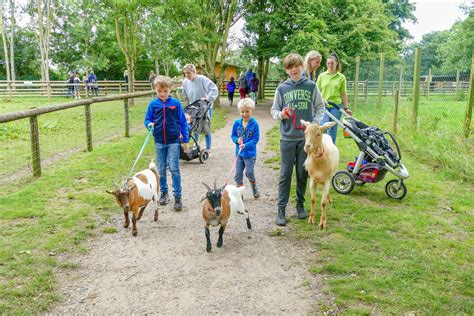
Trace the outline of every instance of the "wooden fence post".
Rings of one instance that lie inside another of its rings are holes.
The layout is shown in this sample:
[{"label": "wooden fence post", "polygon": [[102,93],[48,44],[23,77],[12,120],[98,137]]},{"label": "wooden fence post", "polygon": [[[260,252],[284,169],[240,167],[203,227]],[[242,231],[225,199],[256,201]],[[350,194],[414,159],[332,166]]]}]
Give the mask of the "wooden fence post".
[{"label": "wooden fence post", "polygon": [[108,94],[107,89],[107,79],[104,79],[104,95],[107,95]]},{"label": "wooden fence post", "polygon": [[392,125],[392,130],[395,135],[397,132],[397,125],[398,113],[399,95],[399,90],[397,89],[395,90],[394,91],[394,107]]},{"label": "wooden fence post", "polygon": [[471,69],[470,79],[469,90],[469,98],[466,109],[465,113],[464,124],[464,136],[466,139],[470,136],[471,130],[472,113],[474,101],[474,53],[472,54]]},{"label": "wooden fence post", "polygon": [[11,100],[12,96],[12,82],[10,81],[8,81],[8,100]]},{"label": "wooden fence post", "polygon": [[417,122],[418,108],[419,103],[420,83],[420,76],[421,58],[421,54],[422,50],[418,47],[415,52],[414,78],[413,81],[414,86],[413,87],[413,117],[412,117],[415,130],[416,130],[417,126]]},{"label": "wooden fence post", "polygon": [[365,101],[367,104],[368,96],[368,78],[365,82]]},{"label": "wooden fence post", "polygon": [[31,144],[32,160],[32,164],[33,174],[36,178],[41,176],[41,166],[40,155],[39,136],[39,132],[37,116],[35,115],[30,117],[30,136]]},{"label": "wooden fence post", "polygon": [[124,99],[124,110],[125,128],[125,137],[130,137],[129,134],[129,110],[128,99]]},{"label": "wooden fence post", "polygon": [[383,79],[384,58],[384,53],[380,53],[380,60],[379,71],[378,90],[378,94],[376,108],[377,108],[377,112],[379,112],[381,111],[382,99]]},{"label": "wooden fence post", "polygon": [[354,97],[352,107],[354,111],[356,108],[358,96],[359,75],[360,67],[360,56],[356,56],[356,68],[355,73],[354,92]]},{"label": "wooden fence post", "polygon": [[88,152],[92,151],[92,132],[91,115],[90,104],[86,104],[85,106],[85,110],[86,130],[86,146]]},{"label": "wooden fence post", "polygon": [[120,82],[119,85],[119,94],[122,94],[122,82]]},{"label": "wooden fence post", "polygon": [[430,88],[431,84],[432,70],[430,66],[427,80],[426,95],[427,100],[429,100]]},{"label": "wooden fence post", "polygon": [[458,68],[456,71],[456,78],[455,95],[455,101],[458,101],[459,99],[459,92],[460,76],[460,71]]}]

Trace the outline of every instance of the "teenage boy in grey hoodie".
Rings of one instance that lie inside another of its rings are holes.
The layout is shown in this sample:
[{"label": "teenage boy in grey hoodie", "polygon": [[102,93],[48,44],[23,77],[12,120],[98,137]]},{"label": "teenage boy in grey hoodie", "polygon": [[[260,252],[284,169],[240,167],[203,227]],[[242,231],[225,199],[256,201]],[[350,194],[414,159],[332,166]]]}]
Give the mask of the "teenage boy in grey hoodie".
[{"label": "teenage boy in grey hoodie", "polygon": [[299,219],[305,219],[308,215],[304,208],[305,195],[308,175],[303,165],[307,156],[304,150],[305,139],[304,138],[304,127],[300,121],[301,119],[313,122],[321,122],[325,109],[321,95],[314,81],[311,81],[301,75],[303,67],[303,58],[298,54],[289,54],[284,60],[284,65],[286,73],[291,77],[282,83],[277,87],[271,112],[273,118],[281,121],[280,128],[280,148],[281,162],[279,188],[278,211],[276,219],[276,224],[280,226],[286,225],[285,213],[290,193],[293,165],[295,165],[297,182],[296,197],[297,215]]}]

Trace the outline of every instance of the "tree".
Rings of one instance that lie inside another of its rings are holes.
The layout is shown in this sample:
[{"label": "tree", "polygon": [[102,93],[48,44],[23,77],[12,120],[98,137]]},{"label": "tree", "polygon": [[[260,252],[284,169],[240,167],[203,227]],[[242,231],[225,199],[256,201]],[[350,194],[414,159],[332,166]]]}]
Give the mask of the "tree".
[{"label": "tree", "polygon": [[16,25],[15,14],[15,4],[14,0],[9,0],[10,6],[10,42],[9,40],[10,48],[10,62],[11,80],[14,81],[16,80],[15,53],[14,47],[15,39],[15,29]]},{"label": "tree", "polygon": [[0,0],[0,32],[2,40],[4,56],[5,61],[6,69],[7,80],[10,81],[11,79],[10,64],[9,57],[9,53],[7,47],[8,44],[4,25],[4,1]]},{"label": "tree", "polygon": [[381,0],[384,4],[385,9],[385,13],[389,18],[389,29],[394,31],[397,33],[398,41],[398,47],[399,51],[403,42],[411,37],[408,30],[403,27],[403,23],[410,21],[414,22],[418,21],[414,15],[415,8],[415,4],[410,2],[409,0]]}]

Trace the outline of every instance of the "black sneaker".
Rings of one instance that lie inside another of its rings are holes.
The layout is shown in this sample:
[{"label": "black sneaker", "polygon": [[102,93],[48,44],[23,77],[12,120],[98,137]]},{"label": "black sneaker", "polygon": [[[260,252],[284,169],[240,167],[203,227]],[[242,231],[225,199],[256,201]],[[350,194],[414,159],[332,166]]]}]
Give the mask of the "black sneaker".
[{"label": "black sneaker", "polygon": [[183,206],[182,205],[181,197],[179,196],[175,196],[174,209],[176,211],[181,211]]},{"label": "black sneaker", "polygon": [[161,192],[160,200],[159,201],[160,205],[166,205],[168,203],[169,199],[169,197],[168,192]]},{"label": "black sneaker", "polygon": [[251,186],[254,198],[256,199],[260,197],[260,194],[257,186],[256,183],[251,183]]},{"label": "black sneaker", "polygon": [[285,213],[285,209],[278,209],[278,213],[275,221],[276,225],[281,226],[285,226],[286,224]]},{"label": "black sneaker", "polygon": [[308,213],[305,211],[304,206],[297,206],[297,215],[298,219],[304,219],[308,217]]}]

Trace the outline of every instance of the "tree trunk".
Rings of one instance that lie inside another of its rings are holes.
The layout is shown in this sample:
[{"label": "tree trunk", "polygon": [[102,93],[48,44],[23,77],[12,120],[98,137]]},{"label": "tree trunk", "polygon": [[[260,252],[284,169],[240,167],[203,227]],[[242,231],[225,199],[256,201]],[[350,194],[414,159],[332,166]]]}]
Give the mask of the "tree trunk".
[{"label": "tree trunk", "polygon": [[156,56],[155,58],[155,62],[154,60],[155,65],[155,69],[156,75],[159,75],[160,73],[160,66],[158,62],[158,58]]},{"label": "tree trunk", "polygon": [[258,57],[257,60],[257,72],[259,83],[258,96],[258,100],[260,100],[264,99],[264,79],[263,81],[264,75],[264,61],[263,57]]},{"label": "tree trunk", "polygon": [[[15,61],[14,44],[15,30],[16,22],[14,14],[15,12],[15,5],[14,0],[10,0],[10,20],[11,24],[10,39],[10,61],[11,65],[10,69],[11,73],[11,79],[14,83],[16,79]],[[15,85],[13,83],[13,89],[15,89]]]},{"label": "tree trunk", "polygon": [[261,88],[263,92],[263,99],[265,99],[265,95],[266,83],[268,75],[270,59],[268,58],[265,59],[263,74],[263,77],[261,83]]},{"label": "tree trunk", "polygon": [[2,39],[3,49],[4,54],[6,71],[6,75],[7,81],[11,81],[11,77],[9,57],[7,46],[7,41],[6,34],[4,26],[4,11],[3,9],[4,5],[4,1],[0,0],[0,31]]}]

